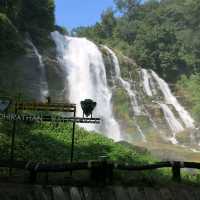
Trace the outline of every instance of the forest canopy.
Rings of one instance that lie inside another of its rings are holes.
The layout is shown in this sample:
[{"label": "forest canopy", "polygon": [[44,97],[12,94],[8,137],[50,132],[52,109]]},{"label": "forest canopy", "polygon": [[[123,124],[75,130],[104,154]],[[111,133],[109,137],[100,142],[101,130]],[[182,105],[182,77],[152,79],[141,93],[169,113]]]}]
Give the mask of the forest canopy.
[{"label": "forest canopy", "polygon": [[115,0],[116,8],[115,10],[110,8],[102,12],[101,21],[90,27],[79,27],[72,32],[79,36],[89,37],[90,39],[99,43],[105,43],[113,47],[113,48],[121,50],[124,54],[134,59],[137,63],[143,67],[152,69],[158,72],[161,76],[169,81],[174,82],[183,74],[189,75],[200,71],[200,33],[199,35],[200,27],[200,11],[200,0],[150,0],[143,3],[137,0]]}]

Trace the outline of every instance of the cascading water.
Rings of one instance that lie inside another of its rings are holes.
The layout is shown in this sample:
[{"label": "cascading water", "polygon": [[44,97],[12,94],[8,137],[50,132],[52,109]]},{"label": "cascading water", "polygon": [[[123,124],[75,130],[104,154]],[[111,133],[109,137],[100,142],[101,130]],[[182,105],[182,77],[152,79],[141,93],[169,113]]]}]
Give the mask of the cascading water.
[{"label": "cascading water", "polygon": [[112,93],[108,87],[105,68],[102,55],[98,48],[95,44],[84,38],[79,38],[64,36],[57,32],[53,32],[52,37],[56,44],[58,53],[59,59],[66,70],[66,84],[69,91],[69,96],[65,97],[71,102],[76,103],[78,108],[77,113],[79,116],[83,114],[82,113],[80,105],[80,101],[88,98],[93,100],[97,102],[97,106],[94,112],[94,116],[99,116],[102,120],[102,126],[100,127],[96,125],[82,125],[89,130],[97,130],[106,133],[108,137],[112,138],[117,141],[121,139],[120,130],[119,126],[114,117],[112,111],[112,106],[111,101]]},{"label": "cascading water", "polygon": [[29,44],[32,48],[34,53],[37,57],[38,59],[41,72],[41,90],[40,88],[41,92],[40,90],[41,97],[41,101],[45,101],[47,96],[48,96],[49,93],[48,88],[47,78],[46,77],[45,66],[43,62],[42,57],[39,53],[37,49],[33,43],[30,39],[28,39],[26,40],[27,44]]},{"label": "cascading water", "polygon": [[[147,70],[142,68],[141,71],[142,77],[143,87],[144,91],[147,96],[152,97],[157,94],[154,83],[153,82],[150,75]],[[153,119],[151,115],[146,108],[144,108],[145,112],[152,124],[155,129],[160,132],[160,130],[158,130],[158,127],[156,123]]]},{"label": "cascading water", "polygon": [[152,73],[152,75],[157,83],[165,98],[166,103],[169,104],[173,105],[180,117],[184,123],[187,129],[188,128],[195,128],[194,123],[194,121],[190,115],[180,104],[176,98],[172,93],[167,83],[162,79],[153,71],[151,71]]},{"label": "cascading water", "polygon": [[[167,83],[162,79],[153,71],[151,69],[151,73],[149,73],[146,69],[142,69],[143,83],[144,90],[147,95],[148,96],[152,97],[153,95],[150,85],[151,84],[153,83],[153,90],[157,91],[156,90],[155,85],[152,79],[153,77],[163,94],[165,99],[165,103],[159,103],[156,101],[154,102],[159,105],[162,110],[164,114],[165,119],[170,128],[172,132],[173,136],[173,137],[169,139],[173,142],[171,143],[177,144],[176,137],[176,133],[178,133],[184,131],[184,128],[177,118],[176,118],[174,114],[166,103],[168,103],[175,107],[175,108],[182,120],[185,124],[187,128],[192,128],[194,127],[193,123],[193,119],[191,118],[189,114],[178,102],[176,98],[172,93]],[[180,115],[183,114],[183,116]]]},{"label": "cascading water", "polygon": [[[167,104],[171,104],[175,107],[180,116],[182,112],[183,113],[183,117],[182,115],[181,118],[186,125],[187,128],[191,128],[195,127],[189,122],[193,122],[193,120],[190,116],[188,112],[179,104],[175,96],[174,97],[166,82],[158,76],[155,72],[151,71],[151,73],[149,73],[149,71],[145,69],[141,69],[142,81],[143,89],[145,94],[153,99],[155,99],[156,100],[151,103],[156,103],[161,109],[163,112],[165,120],[169,127],[171,131],[172,135],[172,137],[168,138],[173,144],[177,144],[178,142],[176,139],[176,134],[180,132],[184,131],[184,127],[182,125],[176,117],[170,108]],[[118,59],[116,55],[112,50],[105,46],[103,46],[109,53],[111,55],[114,66],[116,80],[117,78],[129,96],[131,100],[132,107],[135,115],[134,118],[135,125],[141,136],[144,142],[146,138],[141,128],[138,124],[137,121],[136,116],[142,114],[141,110],[144,110],[143,111],[151,122],[154,128],[161,134],[163,134],[163,130],[159,130],[159,128],[149,112],[145,107],[143,108],[138,105],[138,101],[137,100],[136,95],[132,89],[130,84],[129,82],[124,80],[121,76],[120,67]],[[158,93],[158,89],[156,88],[160,88],[165,98],[165,102],[161,103],[157,102]]]},{"label": "cascading water", "polygon": [[143,80],[143,84],[145,93],[149,96],[152,97],[153,95],[150,85],[150,77],[147,70],[145,69],[141,69]]},{"label": "cascading water", "polygon": [[165,118],[169,126],[173,132],[177,133],[183,131],[184,131],[184,129],[180,122],[177,119],[171,110],[167,105],[163,103],[159,103],[159,104],[162,109],[165,116]]},{"label": "cascading water", "polygon": [[168,124],[171,130],[173,135],[172,138],[169,139],[173,142],[172,143],[176,144],[178,143],[176,139],[176,133],[178,133],[184,131],[184,129],[181,124],[176,118],[173,113],[167,105],[163,103],[159,103],[159,104],[163,111],[166,121]]},{"label": "cascading water", "polygon": [[[121,76],[120,66],[119,63],[118,59],[116,55],[111,49],[106,46],[103,46],[103,48],[107,50],[110,54],[112,57],[113,62],[114,66],[115,74],[116,79],[119,80],[120,83],[127,93],[130,99],[133,111],[135,115],[140,115],[141,113],[141,109],[138,104],[138,102],[136,96],[134,92],[131,88],[131,84],[127,81],[124,80]],[[143,141],[146,142],[146,138],[142,130],[138,124],[136,119],[137,118],[133,117],[134,122],[137,129],[139,133],[140,134]]]},{"label": "cascading water", "polygon": [[128,94],[130,98],[133,109],[135,115],[140,115],[141,113],[141,109],[138,103],[138,101],[135,93],[131,88],[131,84],[127,81],[122,78],[121,75],[120,67],[118,59],[114,52],[106,46],[102,46],[110,53],[111,57],[112,55],[115,72],[116,79],[118,79],[119,80],[121,84]]}]

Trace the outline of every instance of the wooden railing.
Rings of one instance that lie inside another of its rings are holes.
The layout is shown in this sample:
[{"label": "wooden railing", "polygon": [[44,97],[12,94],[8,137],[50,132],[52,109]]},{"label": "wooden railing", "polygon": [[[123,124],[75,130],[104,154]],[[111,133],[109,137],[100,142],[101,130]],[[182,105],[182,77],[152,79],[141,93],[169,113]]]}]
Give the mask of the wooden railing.
[{"label": "wooden railing", "polygon": [[[97,175],[97,174],[101,176],[101,179],[111,179],[113,174],[114,169],[115,170],[132,171],[137,171],[154,170],[164,168],[171,168],[172,172],[172,179],[175,181],[180,182],[181,180],[181,169],[184,168],[200,169],[200,163],[190,162],[171,161],[165,162],[160,162],[152,164],[140,165],[136,165],[125,163],[126,164],[121,164],[110,161],[104,160],[95,160],[93,161],[86,161],[59,163],[44,163],[28,161],[13,161],[12,164],[12,168],[19,169],[28,170],[30,173],[30,181],[32,182],[36,181],[37,173],[48,172],[62,172],[82,170],[91,170],[91,174]],[[0,168],[9,168],[10,166],[10,161],[6,160],[0,160]]]}]

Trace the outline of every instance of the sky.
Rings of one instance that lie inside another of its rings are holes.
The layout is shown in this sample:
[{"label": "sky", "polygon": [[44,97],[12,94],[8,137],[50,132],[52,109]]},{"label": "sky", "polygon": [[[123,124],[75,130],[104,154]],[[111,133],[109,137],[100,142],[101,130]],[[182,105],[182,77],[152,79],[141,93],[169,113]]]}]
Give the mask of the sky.
[{"label": "sky", "polygon": [[80,26],[86,26],[95,24],[96,22],[100,20],[101,13],[107,8],[110,7],[114,7],[113,0],[55,0],[56,4],[56,23],[59,25],[64,26],[68,29],[70,30],[73,28]]}]

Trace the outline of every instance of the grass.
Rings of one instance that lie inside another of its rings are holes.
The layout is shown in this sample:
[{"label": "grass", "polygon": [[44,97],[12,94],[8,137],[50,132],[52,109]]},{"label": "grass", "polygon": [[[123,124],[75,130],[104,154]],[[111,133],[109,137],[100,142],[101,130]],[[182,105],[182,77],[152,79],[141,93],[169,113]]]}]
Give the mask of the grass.
[{"label": "grass", "polygon": [[[42,124],[28,124],[18,123],[17,126],[15,151],[16,159],[24,160],[47,161],[64,161],[69,160],[70,156],[71,145],[71,141],[72,125],[68,125],[64,124],[60,125],[48,123]],[[105,155],[111,160],[122,162],[140,163],[145,161],[146,163],[153,159],[150,155],[146,154],[139,153],[135,150],[130,148],[123,145],[114,143],[114,141],[96,133],[90,133],[83,129],[76,126],[75,149],[74,156],[75,160],[82,160],[99,159],[99,156]],[[1,124],[0,139],[0,150],[1,158],[8,158],[9,156],[10,135],[12,127],[12,124],[9,122],[5,122]]]}]

